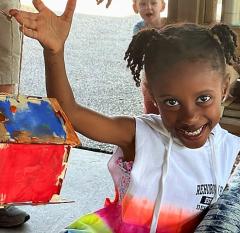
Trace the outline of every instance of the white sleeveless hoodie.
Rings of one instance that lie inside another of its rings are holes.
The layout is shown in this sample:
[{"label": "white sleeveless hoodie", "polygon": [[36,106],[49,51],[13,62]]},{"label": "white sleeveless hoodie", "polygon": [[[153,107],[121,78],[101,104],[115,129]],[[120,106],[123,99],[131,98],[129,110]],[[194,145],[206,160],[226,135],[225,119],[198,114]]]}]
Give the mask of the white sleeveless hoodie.
[{"label": "white sleeveless hoodie", "polygon": [[167,233],[182,232],[185,223],[189,222],[211,203],[217,199],[225,187],[231,172],[236,157],[240,150],[240,138],[231,134],[217,125],[213,130],[207,142],[200,148],[194,149],[190,149],[182,145],[180,141],[171,136],[164,126],[159,115],[149,114],[136,118],[136,147],[135,158],[131,174],[131,179],[128,190],[123,200],[123,207],[122,214],[124,222],[138,226],[145,226],[150,229],[150,233],[161,232]]}]

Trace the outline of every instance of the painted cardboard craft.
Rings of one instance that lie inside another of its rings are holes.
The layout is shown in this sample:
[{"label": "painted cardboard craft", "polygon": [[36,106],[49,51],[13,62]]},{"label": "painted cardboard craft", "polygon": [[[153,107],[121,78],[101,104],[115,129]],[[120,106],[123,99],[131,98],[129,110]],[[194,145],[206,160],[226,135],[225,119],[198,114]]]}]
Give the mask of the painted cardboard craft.
[{"label": "painted cardboard craft", "polygon": [[14,96],[4,95],[0,95],[0,187],[0,204],[34,204],[59,203],[59,194],[66,171],[69,153],[72,146],[81,144],[68,119],[55,99],[35,97]]}]

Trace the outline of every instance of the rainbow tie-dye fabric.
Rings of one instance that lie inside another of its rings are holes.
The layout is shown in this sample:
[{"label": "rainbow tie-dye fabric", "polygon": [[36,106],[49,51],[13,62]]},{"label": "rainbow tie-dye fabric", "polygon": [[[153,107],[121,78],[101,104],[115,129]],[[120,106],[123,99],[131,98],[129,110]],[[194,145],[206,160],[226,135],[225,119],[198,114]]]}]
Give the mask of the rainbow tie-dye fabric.
[{"label": "rainbow tie-dye fabric", "polygon": [[69,226],[67,228],[65,232],[68,233],[137,233],[149,233],[149,228],[142,226],[138,226],[131,224],[130,224],[123,222],[122,217],[122,206],[117,203],[112,203],[110,204],[109,204],[104,208],[93,213],[81,217],[76,221]]},{"label": "rainbow tie-dye fabric", "polygon": [[[67,233],[150,233],[150,227],[151,221],[142,222],[143,225],[137,225],[128,223],[123,221],[122,214],[122,206],[117,203],[111,203],[104,208],[95,212],[81,217],[70,225],[67,228],[64,232]],[[169,228],[162,228],[156,231],[158,233],[168,233],[179,232],[184,233],[189,232],[187,233],[193,232],[196,227],[200,222],[202,218],[200,215],[195,218],[191,218],[193,219],[189,222],[188,222],[183,226],[179,228],[179,225],[172,225],[175,227]]]}]

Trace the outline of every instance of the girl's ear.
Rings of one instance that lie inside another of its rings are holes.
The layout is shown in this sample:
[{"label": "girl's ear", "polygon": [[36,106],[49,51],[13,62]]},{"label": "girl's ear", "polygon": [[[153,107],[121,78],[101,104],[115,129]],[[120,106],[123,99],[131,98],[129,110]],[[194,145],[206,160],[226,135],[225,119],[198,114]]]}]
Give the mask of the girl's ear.
[{"label": "girl's ear", "polygon": [[138,10],[137,6],[136,1],[133,1],[132,7],[135,13],[138,14]]},{"label": "girl's ear", "polygon": [[226,72],[223,83],[223,88],[222,95],[226,97],[221,98],[223,103],[227,98],[229,95],[231,91],[231,89],[235,83],[235,82],[238,78],[239,77],[239,73],[236,71],[236,67],[231,65],[226,65]]},{"label": "girl's ear", "polygon": [[162,7],[160,11],[161,12],[163,12],[165,9],[165,5],[166,7],[165,1],[162,1]]},{"label": "girl's ear", "polygon": [[228,97],[230,90],[230,78],[231,78],[229,74],[230,73],[226,74],[223,82],[222,91],[222,102],[226,102],[225,101]]}]

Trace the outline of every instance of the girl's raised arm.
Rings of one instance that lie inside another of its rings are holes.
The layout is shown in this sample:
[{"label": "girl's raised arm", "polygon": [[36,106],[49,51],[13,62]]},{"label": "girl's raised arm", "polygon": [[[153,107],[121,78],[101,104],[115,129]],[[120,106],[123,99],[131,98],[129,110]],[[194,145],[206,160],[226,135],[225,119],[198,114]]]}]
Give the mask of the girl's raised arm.
[{"label": "girl's raised arm", "polygon": [[10,14],[15,17],[20,24],[24,26],[24,34],[39,41],[44,49],[45,66],[46,76],[46,85],[48,97],[53,97],[57,99],[73,125],[76,131],[94,140],[117,145],[128,151],[133,148],[135,136],[135,121],[133,118],[125,117],[107,117],[77,104],[74,97],[73,93],[67,78],[64,60],[64,44],[69,33],[74,11],[76,4],[76,0],[68,0],[65,11],[62,16],[57,16],[44,5],[41,0],[34,0],[33,3],[39,13],[32,13],[14,10],[10,10]]}]

